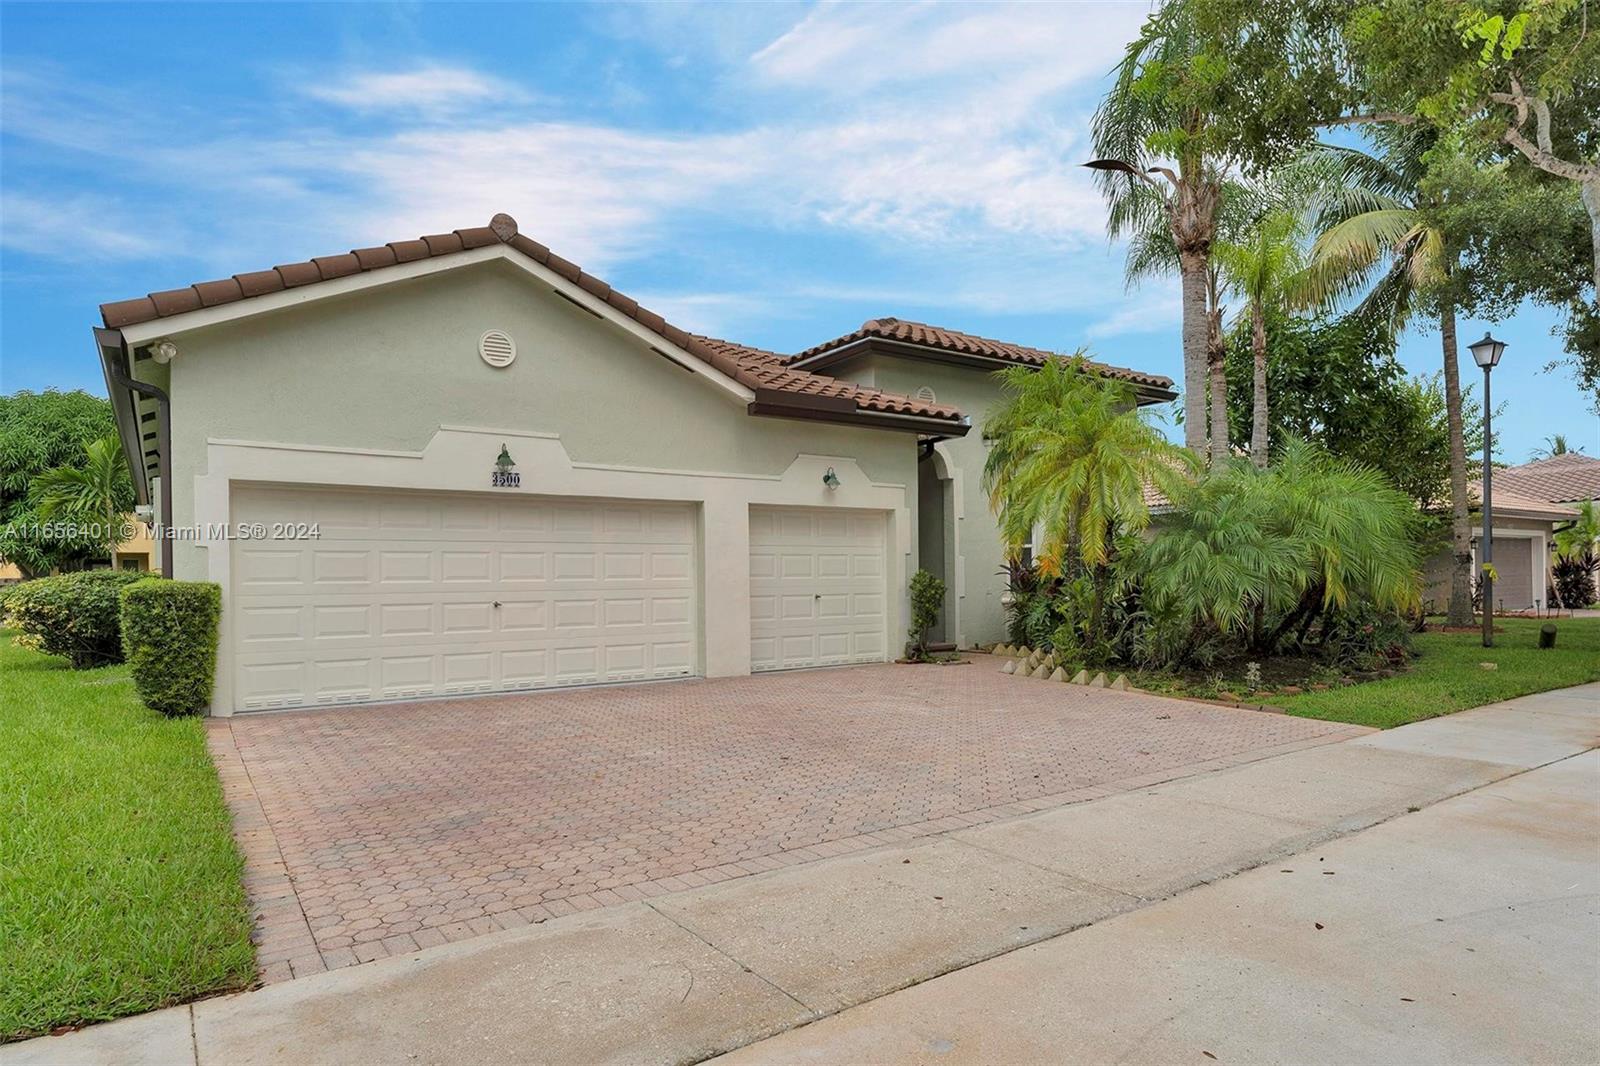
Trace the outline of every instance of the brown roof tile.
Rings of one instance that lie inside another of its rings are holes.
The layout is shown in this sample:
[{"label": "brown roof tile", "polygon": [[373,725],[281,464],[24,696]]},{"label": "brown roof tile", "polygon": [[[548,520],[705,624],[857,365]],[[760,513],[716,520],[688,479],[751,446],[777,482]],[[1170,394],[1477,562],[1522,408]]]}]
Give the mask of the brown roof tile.
[{"label": "brown roof tile", "polygon": [[690,338],[721,356],[757,381],[762,388],[838,399],[851,398],[858,408],[921,418],[962,420],[961,412],[953,406],[930,403],[810,372],[794,370],[785,365],[786,356],[713,337],[694,335]]},{"label": "brown roof tile", "polygon": [[391,242],[388,246],[395,253],[397,262],[402,263],[416,261],[430,257],[433,253],[425,240],[418,239],[396,242]]},{"label": "brown roof tile", "polygon": [[239,284],[241,291],[241,299],[281,291],[285,288],[281,275],[275,270],[265,270],[234,275],[234,280]]},{"label": "brown roof tile", "polygon": [[202,305],[208,307],[223,303],[234,302],[243,298],[243,292],[240,284],[234,277],[222,280],[199,283],[192,287],[198,296]]},{"label": "brown roof tile", "polygon": [[363,271],[377,269],[385,266],[396,265],[398,259],[394,249],[388,246],[353,250],[352,254],[356,257]]},{"label": "brown roof tile", "polygon": [[116,328],[156,320],[193,310],[406,263],[502,242],[548,267],[587,292],[755,393],[771,390],[792,395],[853,403],[856,410],[894,414],[955,424],[949,432],[965,433],[965,420],[955,407],[933,404],[785,366],[785,356],[728,341],[688,334],[535,241],[518,234],[515,219],[500,213],[485,227],[473,228],[279,266],[273,270],[242,274],[226,279],[100,306],[105,326]]},{"label": "brown roof tile", "polygon": [[100,308],[105,326],[109,328],[118,328],[122,326],[151,320],[161,317],[160,311],[149,296],[103,304]]},{"label": "brown roof tile", "polygon": [[[789,358],[789,362],[797,362],[835,350],[860,340],[871,338],[898,341],[944,351],[1037,366],[1058,353],[965,333],[917,322],[887,317],[869,320],[855,331],[803,351]],[[1089,360],[1089,365],[1102,375],[1157,389],[1171,390],[1174,382],[1169,378]]]},{"label": "brown roof tile", "polygon": [[333,280],[362,272],[363,267],[358,257],[351,253],[342,255],[319,257],[312,259],[324,280]]},{"label": "brown roof tile", "polygon": [[160,318],[199,309],[202,305],[198,292],[192,287],[149,294]]},{"label": "brown roof tile", "polygon": [[276,266],[276,270],[282,278],[286,288],[292,288],[315,283],[324,280],[315,262],[303,262]]},{"label": "brown roof tile", "polygon": [[500,238],[492,227],[485,226],[465,229],[458,229],[454,231],[455,236],[460,240],[464,249],[471,249],[490,246],[499,242]]},{"label": "brown roof tile", "polygon": [[427,244],[431,254],[435,256],[445,255],[464,250],[461,239],[454,233],[438,235],[426,235],[422,238]]}]

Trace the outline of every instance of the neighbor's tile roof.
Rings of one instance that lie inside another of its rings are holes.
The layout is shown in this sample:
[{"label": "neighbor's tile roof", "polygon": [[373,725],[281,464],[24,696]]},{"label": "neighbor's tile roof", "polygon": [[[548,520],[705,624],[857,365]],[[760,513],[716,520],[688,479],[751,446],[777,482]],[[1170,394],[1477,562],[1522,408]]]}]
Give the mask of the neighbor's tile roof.
[{"label": "neighbor's tile roof", "polygon": [[[855,331],[799,353],[791,358],[791,362],[822,354],[866,338],[877,338],[904,342],[959,354],[965,354],[1036,366],[1059,354],[1043,350],[916,322],[886,317],[869,320]],[[1167,390],[1173,387],[1172,379],[1089,360],[1088,365],[1102,375],[1140,385]]]},{"label": "neighbor's tile roof", "polygon": [[[1496,470],[1494,478],[1492,504],[1496,513],[1556,521],[1561,521],[1575,517],[1577,512],[1574,507],[1528,495],[1514,488],[1507,488],[1501,484],[1501,471]],[[1469,506],[1474,510],[1481,510],[1482,494],[1481,481],[1473,480],[1468,483]]]},{"label": "neighbor's tile roof", "polygon": [[728,342],[693,335],[669,323],[594,276],[518,232],[516,220],[505,214],[496,214],[489,226],[466,229],[323,257],[101,305],[100,310],[106,328],[119,328],[412,262],[503,243],[534,260],[681,349],[750,389],[773,389],[796,395],[854,399],[858,409],[959,422],[963,418],[957,409],[863,387],[784,367],[780,356]]},{"label": "neighbor's tile roof", "polygon": [[1499,497],[1502,491],[1509,491],[1532,500],[1552,502],[1575,502],[1600,499],[1600,459],[1580,453],[1568,453],[1493,472],[1494,496]]}]

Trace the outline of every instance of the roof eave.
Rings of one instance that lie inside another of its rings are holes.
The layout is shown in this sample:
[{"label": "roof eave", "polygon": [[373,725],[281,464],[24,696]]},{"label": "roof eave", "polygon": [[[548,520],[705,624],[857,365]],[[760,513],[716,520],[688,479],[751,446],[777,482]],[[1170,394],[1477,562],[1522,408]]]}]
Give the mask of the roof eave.
[{"label": "roof eave", "polygon": [[114,361],[120,360],[126,363],[128,350],[120,330],[96,327],[93,329],[101,368],[127,464],[134,483],[136,502],[141,505],[149,505],[151,501],[148,477],[143,461],[144,450],[139,432],[137,407],[133,392],[120,384],[114,371]]},{"label": "roof eave", "polygon": [[949,438],[966,436],[970,429],[970,421],[928,417],[860,408],[852,398],[785,393],[774,390],[758,390],[756,397],[748,404],[747,411],[753,416],[825,422],[879,429],[904,431]]},{"label": "roof eave", "polygon": [[[872,336],[853,339],[840,345],[792,360],[785,365],[793,369],[817,372],[872,354],[907,356],[940,363],[991,370],[1035,364],[974,353],[966,353],[908,341]],[[1134,389],[1139,406],[1168,402],[1178,398],[1175,390],[1133,381],[1113,374],[1106,376],[1129,385]]]}]

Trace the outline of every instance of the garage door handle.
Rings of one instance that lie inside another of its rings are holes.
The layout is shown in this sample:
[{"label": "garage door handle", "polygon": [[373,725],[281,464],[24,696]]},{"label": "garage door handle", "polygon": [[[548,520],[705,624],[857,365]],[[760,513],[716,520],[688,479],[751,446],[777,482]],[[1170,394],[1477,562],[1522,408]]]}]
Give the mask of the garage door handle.
[{"label": "garage door handle", "polygon": [[495,608],[500,608],[502,605],[500,601],[494,601],[492,606]]}]

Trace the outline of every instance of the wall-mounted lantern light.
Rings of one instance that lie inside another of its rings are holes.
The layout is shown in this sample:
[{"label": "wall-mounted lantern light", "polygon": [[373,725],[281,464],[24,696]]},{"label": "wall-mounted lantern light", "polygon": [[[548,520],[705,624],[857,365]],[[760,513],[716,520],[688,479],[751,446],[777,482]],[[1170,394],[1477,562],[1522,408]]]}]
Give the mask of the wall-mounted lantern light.
[{"label": "wall-mounted lantern light", "polygon": [[840,484],[840,480],[831,465],[827,470],[822,479],[823,483],[828,490],[836,490]]}]

